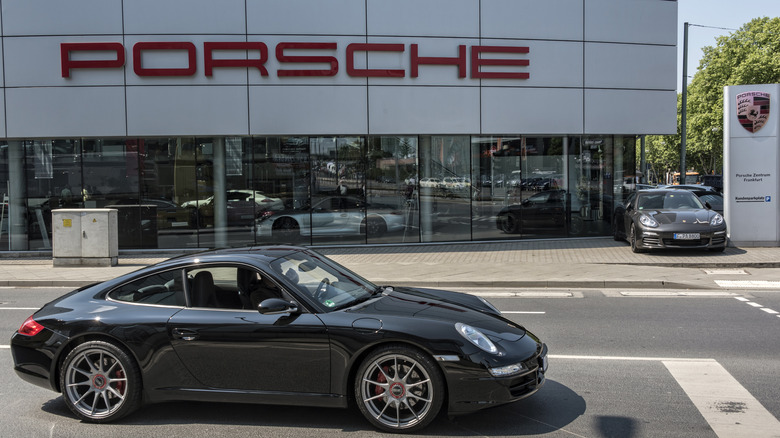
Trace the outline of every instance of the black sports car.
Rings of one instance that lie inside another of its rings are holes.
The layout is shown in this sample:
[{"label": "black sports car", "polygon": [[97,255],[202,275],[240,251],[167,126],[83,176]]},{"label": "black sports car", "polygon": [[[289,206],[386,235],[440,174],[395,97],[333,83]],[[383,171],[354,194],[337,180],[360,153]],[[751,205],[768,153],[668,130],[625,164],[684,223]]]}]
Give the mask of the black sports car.
[{"label": "black sports car", "polygon": [[16,372],[24,380],[63,393],[66,404],[78,418],[93,422],[109,422],[131,413],[144,402],[183,400],[345,407],[353,399],[364,416],[377,428],[393,432],[408,432],[426,427],[444,406],[449,415],[463,414],[525,398],[543,386],[547,364],[547,346],[525,328],[505,318],[484,299],[461,293],[376,286],[314,251],[290,246],[268,246],[251,248],[218,250],[175,258],[105,282],[78,289],[44,306],[24,322],[10,340]]},{"label": "black sports car", "polygon": [[673,248],[700,248],[712,251],[723,251],[726,246],[726,232],[727,228],[724,218],[718,213],[712,210],[710,204],[703,204],[699,198],[689,191],[672,189],[652,189],[650,190],[640,190],[628,197],[625,205],[617,208],[614,216],[613,231],[615,240],[628,239],[633,252],[642,252],[650,249]]}]

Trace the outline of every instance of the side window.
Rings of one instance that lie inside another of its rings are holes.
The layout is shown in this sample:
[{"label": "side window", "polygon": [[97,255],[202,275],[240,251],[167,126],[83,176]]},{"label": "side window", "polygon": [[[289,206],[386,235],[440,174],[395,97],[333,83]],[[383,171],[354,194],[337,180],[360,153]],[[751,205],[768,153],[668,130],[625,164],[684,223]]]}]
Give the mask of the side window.
[{"label": "side window", "polygon": [[112,299],[119,301],[157,305],[178,306],[185,306],[185,294],[182,282],[181,270],[173,270],[145,277],[119,287],[111,291],[108,296]]},{"label": "side window", "polygon": [[255,310],[262,301],[269,298],[280,298],[290,301],[291,297],[280,288],[276,281],[263,273],[251,268],[240,266],[208,266],[188,270],[187,275],[190,285],[192,307],[246,310]]}]

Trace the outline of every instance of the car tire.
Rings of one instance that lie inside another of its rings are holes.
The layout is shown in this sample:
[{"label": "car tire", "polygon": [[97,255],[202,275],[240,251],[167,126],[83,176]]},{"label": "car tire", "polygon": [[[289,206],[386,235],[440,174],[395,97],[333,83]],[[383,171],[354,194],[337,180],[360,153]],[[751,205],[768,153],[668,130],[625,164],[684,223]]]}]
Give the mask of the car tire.
[{"label": "car tire", "polygon": [[380,237],[384,235],[387,231],[387,226],[385,220],[380,217],[369,217],[364,219],[363,223],[361,227],[363,232],[369,237]]},{"label": "car tire", "polygon": [[585,225],[583,219],[578,216],[572,216],[569,230],[570,234],[576,236],[583,234]]},{"label": "car tire", "polygon": [[427,355],[417,349],[402,345],[388,345],[377,349],[367,356],[358,369],[354,386],[356,402],[361,412],[370,423],[382,431],[397,433],[407,433],[419,430],[427,426],[438,414],[445,401],[445,390],[444,379],[438,365]]},{"label": "car tire", "polygon": [[300,236],[300,228],[296,220],[289,217],[283,217],[274,222],[272,232],[273,237],[275,240],[279,240],[287,242],[297,240]]},{"label": "car tire", "polygon": [[637,240],[636,225],[632,223],[630,230],[629,241],[631,248],[632,252],[637,253],[641,253],[645,252],[645,250],[637,246]]},{"label": "car tire", "polygon": [[613,222],[613,240],[615,241],[619,241],[624,240],[622,236],[620,234],[618,228],[618,222],[617,217]]},{"label": "car tire", "polygon": [[114,421],[131,413],[140,407],[141,401],[142,383],[139,369],[133,358],[125,351],[112,343],[101,341],[89,341],[76,346],[63,360],[60,370],[60,386],[66,405],[78,417],[86,422],[101,423]]},{"label": "car tire", "polygon": [[501,216],[501,230],[505,233],[510,234],[514,234],[519,232],[520,224],[520,220],[513,214],[509,213]]}]

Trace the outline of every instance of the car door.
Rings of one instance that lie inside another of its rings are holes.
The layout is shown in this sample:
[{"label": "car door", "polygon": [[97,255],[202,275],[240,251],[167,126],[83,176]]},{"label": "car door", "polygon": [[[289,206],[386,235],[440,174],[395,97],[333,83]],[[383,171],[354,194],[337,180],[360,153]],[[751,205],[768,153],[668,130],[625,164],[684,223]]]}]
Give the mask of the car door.
[{"label": "car door", "polygon": [[[168,323],[168,334],[174,349],[193,376],[206,387],[225,389],[234,389],[296,393],[330,393],[330,349],[327,329],[317,316],[310,313],[271,315],[264,315],[255,310],[240,308],[221,308],[214,304],[204,304],[191,300],[194,305],[186,308],[172,317]],[[229,283],[223,279],[216,279],[214,288],[221,292],[230,289]],[[222,271],[210,269],[217,278],[226,266],[221,265]],[[210,267],[198,266],[198,272],[209,271]],[[190,288],[193,292],[197,285],[191,283]],[[190,270],[190,276],[196,270]]]}]

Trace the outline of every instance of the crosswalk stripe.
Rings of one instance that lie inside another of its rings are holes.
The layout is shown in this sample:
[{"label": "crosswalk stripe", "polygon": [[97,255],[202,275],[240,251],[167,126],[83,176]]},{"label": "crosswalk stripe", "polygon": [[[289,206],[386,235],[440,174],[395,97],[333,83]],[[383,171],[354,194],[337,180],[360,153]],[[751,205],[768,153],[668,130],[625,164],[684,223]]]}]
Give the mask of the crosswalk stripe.
[{"label": "crosswalk stripe", "polygon": [[709,360],[700,362],[690,361],[666,361],[662,362],[685,392],[716,434],[723,438],[729,437],[776,438],[780,427],[780,422],[750,394],[747,390],[716,361]]}]

